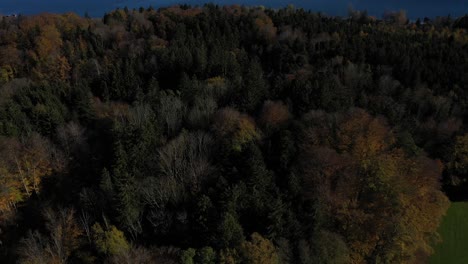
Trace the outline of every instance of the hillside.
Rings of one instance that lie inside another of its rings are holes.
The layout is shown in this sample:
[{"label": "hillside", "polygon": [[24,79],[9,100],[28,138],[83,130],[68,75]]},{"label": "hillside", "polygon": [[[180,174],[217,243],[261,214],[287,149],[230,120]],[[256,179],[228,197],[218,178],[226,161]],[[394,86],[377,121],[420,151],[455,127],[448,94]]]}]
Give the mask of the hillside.
[{"label": "hillside", "polygon": [[290,7],[278,10],[252,7],[207,5],[193,8],[185,5],[158,9],[116,10],[97,20],[71,14],[45,14],[34,16],[1,17],[0,27],[0,258],[6,263],[365,263],[426,263],[440,239],[437,229],[452,200],[467,200],[468,152],[467,114],[468,108],[468,50],[467,17],[408,22],[404,12],[388,13],[382,21],[355,10],[349,18],[330,17]]}]

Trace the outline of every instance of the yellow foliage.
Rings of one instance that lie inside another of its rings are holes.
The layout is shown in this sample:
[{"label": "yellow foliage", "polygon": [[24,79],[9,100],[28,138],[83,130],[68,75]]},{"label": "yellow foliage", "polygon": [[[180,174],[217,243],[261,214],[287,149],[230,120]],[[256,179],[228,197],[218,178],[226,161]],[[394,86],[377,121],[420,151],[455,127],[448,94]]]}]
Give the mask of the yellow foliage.
[{"label": "yellow foliage", "polygon": [[214,128],[216,133],[220,136],[224,138],[229,139],[231,144],[232,149],[240,152],[245,145],[250,142],[254,141],[260,137],[257,128],[253,119],[246,115],[242,114],[235,110],[230,108],[225,108],[219,112],[216,119]]},{"label": "yellow foliage", "polygon": [[9,44],[11,45],[0,46],[0,58],[1,58],[0,62],[0,66],[9,67],[10,67],[12,72],[16,69],[21,62],[21,54],[19,50],[17,49],[16,44]]},{"label": "yellow foliage", "polygon": [[258,30],[258,34],[266,40],[271,41],[275,38],[277,33],[277,29],[274,25],[272,19],[263,13],[260,13],[259,17],[255,19],[255,26]]},{"label": "yellow foliage", "polygon": [[234,264],[238,263],[237,260],[239,257],[237,251],[234,249],[228,249],[230,248],[221,250],[220,254],[219,255],[219,263],[222,264]]},{"label": "yellow foliage", "polygon": [[241,117],[238,121],[236,131],[234,132],[233,139],[233,149],[237,151],[241,151],[243,146],[248,143],[258,138],[259,138],[255,124],[252,118],[245,116],[241,116]]},{"label": "yellow foliage", "polygon": [[[21,183],[15,179],[16,178],[9,174],[3,166],[0,169],[0,212],[7,212],[13,209],[16,203],[20,202],[24,199],[24,195],[21,191]],[[1,222],[1,217],[0,220]]]},{"label": "yellow foliage", "polygon": [[0,191],[0,212],[7,212],[13,210],[15,205],[31,195],[33,191],[40,192],[40,183],[43,177],[49,175],[52,171],[52,164],[50,156],[48,142],[41,138],[39,135],[35,134],[29,138],[24,143],[20,143],[17,139],[4,138],[0,138],[0,182],[1,186]]},{"label": "yellow foliage", "polygon": [[243,256],[246,264],[279,264],[279,258],[276,249],[274,245],[271,241],[267,239],[262,237],[259,233],[253,233],[251,236],[251,241],[246,241],[242,243],[241,248],[241,253]]},{"label": "yellow foliage", "polygon": [[4,67],[0,67],[0,84],[6,83],[7,82],[14,78],[14,74],[13,69],[9,66],[2,66]]},{"label": "yellow foliage", "polygon": [[372,156],[379,152],[383,151],[394,143],[395,139],[388,128],[385,122],[381,119],[372,117],[362,110],[357,109],[352,112],[340,126],[338,132],[338,149],[341,151],[349,151],[360,159]]},{"label": "yellow foliage", "polygon": [[114,225],[110,226],[109,230],[104,230],[99,223],[95,223],[92,228],[93,232],[94,241],[97,248],[101,253],[109,255],[117,255],[122,254],[126,252],[131,248],[125,237],[124,233],[118,229]]},{"label": "yellow foliage", "polygon": [[[316,114],[317,128],[312,128],[309,134],[314,136],[305,147],[308,159],[304,160],[304,168],[306,176],[305,187],[313,189],[305,195],[320,199],[326,216],[330,222],[339,227],[339,233],[344,237],[349,248],[351,263],[365,263],[378,249],[378,256],[383,263],[413,263],[416,254],[428,255],[432,253],[433,242],[438,240],[437,228],[442,217],[448,207],[448,199],[440,190],[440,179],[442,171],[442,164],[423,156],[416,157],[408,156],[404,150],[395,147],[395,136],[382,118],[374,118],[362,110],[354,110],[347,114],[338,117],[336,127],[323,125],[319,119],[328,120]],[[327,139],[331,135],[336,135],[334,140]]]},{"label": "yellow foliage", "polygon": [[215,87],[224,86],[225,84],[225,79],[223,77],[217,76],[215,77],[209,78],[206,80],[208,85],[211,86]]},{"label": "yellow foliage", "polygon": [[41,34],[37,37],[36,42],[36,49],[38,60],[43,60],[51,56],[58,56],[62,45],[61,35],[57,28],[53,25],[45,25],[41,30]]}]

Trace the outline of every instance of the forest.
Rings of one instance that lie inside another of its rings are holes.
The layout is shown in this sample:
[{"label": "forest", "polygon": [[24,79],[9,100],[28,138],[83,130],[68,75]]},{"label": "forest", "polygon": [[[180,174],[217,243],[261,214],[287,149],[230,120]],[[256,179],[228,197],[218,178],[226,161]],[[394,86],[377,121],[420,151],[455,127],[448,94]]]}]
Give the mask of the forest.
[{"label": "forest", "polygon": [[441,239],[437,229],[451,202],[467,200],[468,193],[468,16],[428,18],[409,21],[404,12],[388,12],[381,18],[370,17],[365,11],[350,10],[349,17],[332,17],[290,6],[281,9],[207,4],[200,7],[181,5],[163,8],[117,9],[98,19],[71,13],[0,17],[0,263],[58,263],[265,264],[426,263]]}]

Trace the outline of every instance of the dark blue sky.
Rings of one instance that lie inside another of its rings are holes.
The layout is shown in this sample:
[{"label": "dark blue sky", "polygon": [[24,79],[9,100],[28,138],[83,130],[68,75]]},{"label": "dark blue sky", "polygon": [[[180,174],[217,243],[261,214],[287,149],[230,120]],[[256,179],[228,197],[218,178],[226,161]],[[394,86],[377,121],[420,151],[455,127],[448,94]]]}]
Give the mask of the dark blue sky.
[{"label": "dark blue sky", "polygon": [[[387,10],[393,11],[402,9],[407,10],[409,18],[444,16],[450,14],[455,17],[463,15],[468,13],[468,0],[431,0],[427,1],[417,0],[322,0],[312,0],[308,1],[292,0],[286,1],[280,0],[212,0],[212,2],[222,5],[236,3],[250,5],[262,5],[275,8],[282,7],[292,4],[297,7],[301,7],[315,11],[321,11],[330,15],[346,15],[348,6],[351,5],[358,10],[368,10],[369,14],[380,17]],[[129,8],[151,5],[155,7],[166,6],[181,3],[187,3],[193,5],[202,5],[206,1],[194,0],[90,0],[0,0],[0,14],[9,14],[13,13],[32,14],[46,12],[60,13],[65,12],[72,11],[82,15],[87,11],[92,16],[100,16],[105,12],[120,7],[128,6]]]}]

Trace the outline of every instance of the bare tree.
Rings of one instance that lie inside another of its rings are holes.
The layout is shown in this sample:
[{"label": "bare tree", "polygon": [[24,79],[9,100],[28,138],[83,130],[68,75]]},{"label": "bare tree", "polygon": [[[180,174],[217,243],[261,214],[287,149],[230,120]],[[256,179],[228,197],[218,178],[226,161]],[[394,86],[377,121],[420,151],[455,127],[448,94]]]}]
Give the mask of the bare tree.
[{"label": "bare tree", "polygon": [[44,211],[44,216],[47,222],[46,226],[50,233],[49,242],[46,248],[47,252],[54,258],[60,261],[60,263],[66,263],[68,258],[71,254],[79,245],[79,237],[82,233],[82,232],[75,220],[75,213],[74,209],[64,209],[54,210],[49,208]]},{"label": "bare tree", "polygon": [[178,96],[171,92],[168,92],[163,95],[160,100],[159,109],[159,114],[163,119],[163,123],[166,129],[167,134],[170,136],[174,135],[180,128],[186,111],[186,107],[185,105]]},{"label": "bare tree", "polygon": [[79,247],[79,238],[81,232],[74,218],[74,209],[63,209],[55,210],[48,208],[43,213],[47,222],[46,227],[49,233],[48,236],[41,235],[38,231],[31,232],[22,240],[19,252],[20,258],[20,263],[67,263],[67,261],[72,252]]},{"label": "bare tree", "polygon": [[178,137],[171,141],[159,152],[160,160],[160,170],[164,176],[175,179],[176,181],[185,185],[189,184],[195,188],[198,188],[202,176],[209,172],[210,168],[209,162],[210,148],[212,144],[212,140],[211,136],[203,132],[196,132],[192,133],[183,133]]},{"label": "bare tree", "polygon": [[188,121],[192,127],[207,128],[210,124],[211,118],[216,110],[217,106],[216,101],[212,97],[206,96],[204,97],[197,97],[193,106],[188,114]]},{"label": "bare tree", "polygon": [[48,243],[47,239],[42,236],[38,231],[29,231],[27,236],[21,240],[20,245],[18,249],[18,253],[20,257],[19,263],[23,263],[27,264],[32,263],[48,263],[49,256],[47,254],[45,249]]},{"label": "bare tree", "polygon": [[79,220],[82,227],[85,232],[86,235],[89,243],[91,243],[91,229],[90,231],[91,218],[90,214],[84,210],[81,210],[81,212]]},{"label": "bare tree", "polygon": [[148,122],[154,117],[154,114],[149,105],[145,104],[141,105],[135,105],[137,106],[131,108],[129,112],[129,122],[133,125],[140,127],[141,127]]},{"label": "bare tree", "polygon": [[57,136],[61,145],[64,150],[67,157],[70,157],[72,152],[74,152],[76,149],[85,145],[85,135],[84,137],[85,130],[80,124],[72,121],[68,123],[61,126],[57,128]]},{"label": "bare tree", "polygon": [[405,10],[402,10],[398,11],[386,11],[383,16],[384,20],[388,21],[389,22],[394,23],[398,25],[404,25],[408,23],[408,19]]}]

